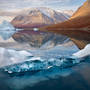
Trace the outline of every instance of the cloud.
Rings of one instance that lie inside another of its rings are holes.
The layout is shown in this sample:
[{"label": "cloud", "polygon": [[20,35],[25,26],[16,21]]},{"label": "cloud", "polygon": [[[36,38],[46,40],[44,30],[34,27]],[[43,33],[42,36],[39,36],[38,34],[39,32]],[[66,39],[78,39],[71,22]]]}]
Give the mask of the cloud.
[{"label": "cloud", "polygon": [[75,4],[75,6],[79,5],[85,1],[86,0],[0,0],[0,9],[12,9],[19,8],[32,7],[39,7],[44,6],[45,8],[45,6],[53,8],[60,8],[69,7],[71,7],[69,6],[74,7]]}]

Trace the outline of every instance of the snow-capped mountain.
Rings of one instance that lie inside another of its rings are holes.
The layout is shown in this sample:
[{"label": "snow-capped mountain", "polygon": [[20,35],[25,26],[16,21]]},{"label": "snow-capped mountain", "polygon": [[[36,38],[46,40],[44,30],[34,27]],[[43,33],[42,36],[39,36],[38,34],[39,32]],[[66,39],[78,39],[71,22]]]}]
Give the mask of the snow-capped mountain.
[{"label": "snow-capped mountain", "polygon": [[[18,16],[18,15],[26,15],[27,14],[28,15],[30,11],[31,10],[39,9],[40,11],[43,12],[46,16],[50,16],[54,14],[54,12],[57,12],[56,11],[49,8],[46,8],[46,7],[37,7],[37,8],[25,8],[21,10],[21,9],[18,9],[18,10],[13,10],[13,11],[0,10],[0,23],[2,23],[3,22],[3,20],[6,20],[9,21],[9,22],[12,21],[16,16]],[[59,10],[60,14],[62,14],[65,15],[68,18],[71,16],[69,13],[65,13],[63,11]],[[67,10],[66,10],[67,11]],[[68,11],[69,11],[69,10]],[[24,13],[23,12],[24,12]],[[68,17],[67,16],[68,16]]]},{"label": "snow-capped mountain", "polygon": [[[54,17],[55,14],[60,15],[64,16],[62,15],[64,15],[64,11],[63,13],[62,11],[58,13],[58,11],[56,10],[54,10],[50,8],[43,7],[40,7],[36,8],[33,9],[33,8],[30,10],[38,9],[39,10],[47,16],[50,17]],[[69,15],[69,13],[66,14]],[[68,17],[66,16],[65,16],[66,18]],[[60,16],[59,18],[61,18]]]},{"label": "snow-capped mountain", "polygon": [[33,25],[33,27],[37,26],[41,26],[53,24],[60,22],[62,22],[68,19],[67,17],[69,16],[66,16],[62,13],[56,11],[52,9],[43,7],[39,7],[41,8],[34,8],[28,9],[23,11],[24,13],[21,12],[21,14],[17,16],[12,20],[12,24],[17,27],[32,27]]}]

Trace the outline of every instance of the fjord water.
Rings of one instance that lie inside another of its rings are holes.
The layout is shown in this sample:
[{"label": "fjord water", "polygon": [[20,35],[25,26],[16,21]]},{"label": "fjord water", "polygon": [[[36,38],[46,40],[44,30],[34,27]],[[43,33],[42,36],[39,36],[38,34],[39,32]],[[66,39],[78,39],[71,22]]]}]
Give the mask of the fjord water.
[{"label": "fjord water", "polygon": [[[10,48],[0,47],[0,90],[40,90],[51,90],[49,89],[56,90],[90,90],[90,44],[80,51],[79,50],[75,45],[65,46],[60,46],[62,45],[56,46],[51,49],[44,50],[42,47],[39,49],[35,50],[31,50],[29,49],[28,51],[24,50],[18,50]],[[11,24],[7,24],[7,22],[5,22],[3,23],[7,26],[1,27],[2,28],[0,32],[2,34],[0,34],[2,38],[8,40],[8,38],[12,37],[12,33],[13,35],[16,31],[16,30]],[[8,28],[9,32],[6,32]],[[47,47],[47,44],[46,46],[43,47]],[[37,31],[36,28],[35,31]],[[2,24],[1,26],[3,26]],[[12,26],[12,30],[11,28]],[[3,32],[2,30],[3,28]],[[13,29],[13,33],[12,31]]]},{"label": "fjord water", "polygon": [[[72,46],[65,47],[63,46],[57,46],[51,49],[47,50],[37,49],[39,50],[31,50],[29,51],[30,55],[29,57],[29,54],[25,52],[27,54],[26,57],[23,58],[27,60],[22,60],[22,62],[20,62],[3,67],[0,70],[0,86],[1,90],[38,90],[51,90],[49,89],[56,90],[90,90],[90,77],[89,79],[90,71],[90,59],[89,55],[85,57],[81,58],[78,58],[74,56],[71,55],[79,51],[77,47],[74,45]],[[11,50],[12,51],[14,52],[14,56],[17,52],[18,51],[6,49],[3,51],[10,51],[8,52],[9,54]],[[20,57],[14,57],[14,61],[16,59],[20,60]],[[10,60],[11,57],[13,57],[9,55],[8,59]],[[23,55],[21,52],[20,55]],[[5,55],[7,55],[6,53]],[[17,62],[17,60],[15,61]]]}]

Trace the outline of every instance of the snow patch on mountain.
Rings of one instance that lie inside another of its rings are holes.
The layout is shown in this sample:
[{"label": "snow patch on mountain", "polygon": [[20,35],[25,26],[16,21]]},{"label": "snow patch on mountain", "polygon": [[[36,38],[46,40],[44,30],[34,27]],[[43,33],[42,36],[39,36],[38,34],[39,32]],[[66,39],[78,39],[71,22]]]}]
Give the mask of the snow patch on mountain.
[{"label": "snow patch on mountain", "polygon": [[54,13],[55,11],[53,9],[47,8],[41,7],[43,8],[38,8],[40,11],[49,17],[51,17]]},{"label": "snow patch on mountain", "polygon": [[60,11],[62,10],[58,10],[56,11],[64,14],[62,15],[66,15],[64,16],[69,17],[73,15],[74,13],[74,11],[72,10],[66,10]]}]

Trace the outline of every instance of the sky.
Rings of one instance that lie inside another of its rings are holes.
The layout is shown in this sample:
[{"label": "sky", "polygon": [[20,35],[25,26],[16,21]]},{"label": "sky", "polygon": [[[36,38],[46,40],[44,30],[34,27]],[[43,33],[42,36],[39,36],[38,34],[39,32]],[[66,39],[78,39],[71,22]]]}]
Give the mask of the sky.
[{"label": "sky", "polygon": [[59,10],[75,10],[83,4],[86,0],[0,0],[0,10],[17,10],[25,8],[39,7],[43,7],[41,6],[46,7]]}]

